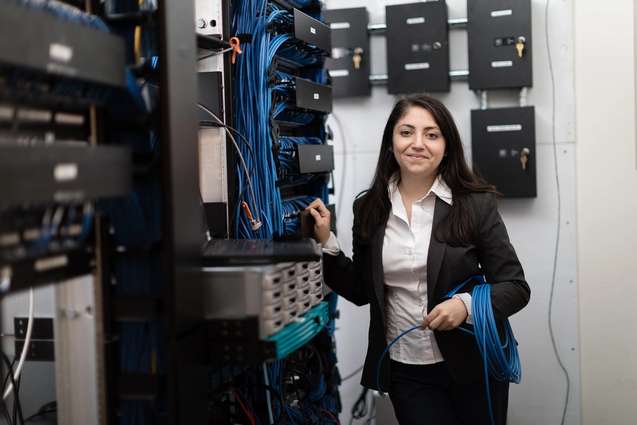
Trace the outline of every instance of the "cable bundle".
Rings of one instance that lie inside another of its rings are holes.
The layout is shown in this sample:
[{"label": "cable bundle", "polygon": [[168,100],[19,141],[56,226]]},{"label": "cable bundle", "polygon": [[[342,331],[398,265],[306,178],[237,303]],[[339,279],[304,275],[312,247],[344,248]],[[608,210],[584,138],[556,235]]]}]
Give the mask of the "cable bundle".
[{"label": "cable bundle", "polygon": [[326,334],[319,334],[312,342],[295,352],[287,359],[273,362],[267,368],[270,391],[275,395],[271,407],[274,422],[296,425],[310,424],[323,425],[339,424],[337,417],[341,407],[337,389],[338,384],[331,378],[335,369],[335,363],[330,362],[328,353],[321,346]]},{"label": "cable bundle", "polygon": [[[248,195],[246,171],[238,164],[237,171],[239,201],[236,207],[235,235],[242,238],[262,238],[267,239],[287,234],[298,227],[295,223],[291,223],[289,219],[294,212],[288,205],[283,212],[284,204],[278,185],[282,176],[287,176],[294,165],[293,153],[286,147],[281,148],[277,142],[281,137],[281,128],[298,128],[301,135],[305,126],[317,122],[317,118],[324,119],[323,115],[294,107],[295,92],[294,75],[277,67],[275,58],[284,58],[295,63],[299,76],[323,78],[323,73],[314,69],[322,66],[322,52],[315,47],[295,39],[293,33],[293,17],[291,13],[265,0],[244,0],[237,5],[234,21],[234,33],[252,33],[252,42],[246,45],[236,64],[235,95],[236,129],[249,141],[250,145],[240,145],[241,153],[251,174],[255,197],[253,202]],[[246,202],[252,210],[252,214],[263,218],[263,226],[255,231],[247,216],[241,213],[242,202]],[[319,134],[311,135],[324,142],[324,130],[319,130]],[[313,5],[314,1],[298,3]],[[323,194],[324,190],[320,189],[319,194]],[[280,165],[285,170],[278,170]]]},{"label": "cable bundle", "polygon": [[[326,83],[326,74],[322,67],[325,53],[316,47],[295,39],[293,14],[276,3],[265,0],[241,0],[236,3],[233,27],[234,34],[250,33],[253,40],[244,46],[235,66],[235,125],[238,134],[245,136],[245,143],[237,144],[243,164],[237,164],[238,200],[235,228],[236,237],[266,239],[297,234],[300,229],[300,214],[317,196],[328,202],[328,175],[300,175],[298,167],[298,146],[325,144],[324,113],[296,108],[296,76],[319,83]],[[339,378],[333,344],[334,316],[332,311],[330,322],[311,342],[295,350],[283,360],[264,366],[265,371],[250,367],[230,382],[237,395],[222,389],[212,390],[219,406],[217,423],[233,423],[302,424],[324,425],[338,423],[337,415],[341,408],[338,392]],[[240,214],[242,204],[248,204],[253,214],[262,217],[263,225],[257,231],[252,230],[248,214]],[[318,0],[296,0],[287,2],[297,8],[312,7],[321,10]],[[255,200],[250,196],[247,175],[251,177]],[[233,405],[242,416],[225,409]],[[238,407],[236,400],[242,401]]]},{"label": "cable bundle", "polygon": [[[236,72],[235,96],[236,128],[252,145],[253,157],[248,147],[241,145],[241,150],[245,158],[248,169],[253,170],[252,179],[254,187],[256,205],[252,205],[263,219],[263,225],[257,233],[253,232],[247,218],[241,214],[240,205],[236,206],[238,219],[235,228],[236,235],[245,238],[269,238],[281,232],[281,201],[280,194],[276,187],[276,168],[272,152],[269,117],[271,106],[271,90],[268,84],[267,77],[274,53],[285,40],[281,38],[271,46],[271,36],[267,31],[267,0],[246,0],[239,3],[235,16],[234,33],[252,33],[252,42],[243,48],[243,54],[238,57]],[[243,199],[246,194],[244,173],[238,165],[237,170],[239,198]]]},{"label": "cable bundle", "polygon": [[474,333],[477,344],[488,370],[488,375],[499,381],[519,383],[521,379],[521,366],[516,342],[512,329],[508,320],[504,322],[504,342],[501,341],[491,305],[491,286],[487,284],[479,284],[472,290],[472,313],[474,320]]},{"label": "cable bundle", "polygon": [[[485,389],[491,423],[495,424],[493,413],[489,380],[490,376],[498,381],[519,383],[521,379],[521,366],[515,338],[508,319],[503,322],[504,330],[504,342],[501,341],[496,320],[493,314],[493,309],[491,301],[491,285],[486,282],[484,276],[477,275],[470,277],[448,293],[445,298],[450,298],[466,285],[473,281],[477,282],[472,291],[472,306],[473,330],[461,326],[456,329],[474,336],[483,361],[485,384]],[[421,324],[417,324],[401,333],[400,335],[390,342],[382,354],[378,362],[376,372],[376,381],[379,391],[383,392],[380,382],[380,371],[385,355],[396,342],[405,335],[417,329],[421,329]]]},{"label": "cable bundle", "polygon": [[290,199],[283,202],[283,235],[292,235],[298,232],[300,228],[300,213],[316,198],[311,196],[304,197]]}]

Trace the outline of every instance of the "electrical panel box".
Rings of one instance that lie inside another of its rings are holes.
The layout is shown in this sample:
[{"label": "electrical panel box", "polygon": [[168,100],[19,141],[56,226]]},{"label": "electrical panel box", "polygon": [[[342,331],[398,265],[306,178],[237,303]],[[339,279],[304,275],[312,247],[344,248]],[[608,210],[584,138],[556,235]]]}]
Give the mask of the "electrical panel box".
[{"label": "electrical panel box", "polygon": [[445,1],[436,1],[387,6],[386,11],[387,35],[388,93],[393,94],[403,94],[423,92],[444,92],[450,90],[449,61],[448,21],[447,7]]},{"label": "electrical panel box", "polygon": [[534,107],[509,108],[478,110],[472,110],[472,149],[474,169],[480,173],[488,182],[495,185],[498,191],[506,197],[517,198],[537,196],[536,183],[536,165],[535,118]]},{"label": "electrical panel box", "polygon": [[533,82],[532,71],[531,0],[481,0],[468,2],[468,19],[469,85],[470,89],[477,90],[504,88],[531,87]]},{"label": "electrical panel box", "polygon": [[330,25],[332,36],[332,51],[331,58],[327,58],[325,63],[332,81],[333,97],[338,98],[364,96],[371,96],[371,86],[369,81],[371,56],[370,43],[368,30],[369,16],[366,8],[360,8],[336,9],[324,11],[324,18]]}]

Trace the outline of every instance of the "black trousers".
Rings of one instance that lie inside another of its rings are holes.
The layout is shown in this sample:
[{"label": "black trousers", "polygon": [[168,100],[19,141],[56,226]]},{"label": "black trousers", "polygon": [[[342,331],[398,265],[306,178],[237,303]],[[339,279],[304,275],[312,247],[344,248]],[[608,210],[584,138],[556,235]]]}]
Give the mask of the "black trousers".
[{"label": "black trousers", "polygon": [[[389,393],[399,425],[491,425],[484,382],[482,381],[466,385],[462,385],[452,381],[445,362],[429,365],[409,365],[391,360],[391,385]],[[508,398],[508,382],[504,383],[490,380],[491,393],[495,425],[506,425]]]}]

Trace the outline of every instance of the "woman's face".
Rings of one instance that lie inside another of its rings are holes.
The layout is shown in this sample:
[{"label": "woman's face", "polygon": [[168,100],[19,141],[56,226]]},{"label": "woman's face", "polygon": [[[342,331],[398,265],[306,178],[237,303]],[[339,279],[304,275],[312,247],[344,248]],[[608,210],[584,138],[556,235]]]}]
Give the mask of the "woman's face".
[{"label": "woman's face", "polygon": [[393,153],[400,167],[401,176],[411,175],[417,177],[428,177],[437,175],[439,166],[445,154],[446,142],[438,126],[430,112],[421,107],[413,106],[407,110],[405,115],[398,120],[393,132]]}]

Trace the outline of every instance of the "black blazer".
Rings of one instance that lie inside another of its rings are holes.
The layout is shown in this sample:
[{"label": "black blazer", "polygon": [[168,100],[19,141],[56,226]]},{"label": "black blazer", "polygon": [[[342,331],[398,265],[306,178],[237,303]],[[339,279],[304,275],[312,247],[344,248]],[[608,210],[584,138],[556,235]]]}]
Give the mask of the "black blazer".
[{"label": "black blazer", "polygon": [[[506,228],[497,209],[497,201],[493,194],[470,194],[470,204],[475,214],[474,221],[478,226],[477,243],[461,247],[453,247],[437,240],[434,236],[438,225],[448,214],[450,206],[436,197],[431,240],[428,253],[427,268],[428,312],[441,302],[448,292],[471,275],[483,274],[492,286],[492,303],[496,320],[500,322],[523,308],[529,301],[530,289],[526,281],[522,267],[509,240]],[[361,239],[358,215],[359,198],[354,203],[353,248],[353,259],[347,258],[342,252],[337,256],[323,255],[325,283],[337,293],[357,305],[370,304],[370,318],[368,348],[361,383],[365,387],[376,389],[376,371],[379,358],[386,347],[385,326],[385,300],[382,258],[382,252],[386,223],[381,224],[367,241]],[[482,360],[473,336],[457,330],[435,332],[435,338],[455,380],[460,383],[476,382],[482,379],[483,369]],[[380,379],[383,389],[389,389],[390,360],[386,354],[382,367]],[[473,286],[464,289],[467,293]]]}]

